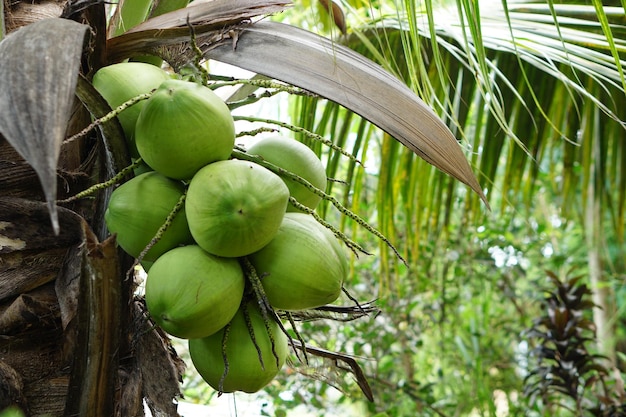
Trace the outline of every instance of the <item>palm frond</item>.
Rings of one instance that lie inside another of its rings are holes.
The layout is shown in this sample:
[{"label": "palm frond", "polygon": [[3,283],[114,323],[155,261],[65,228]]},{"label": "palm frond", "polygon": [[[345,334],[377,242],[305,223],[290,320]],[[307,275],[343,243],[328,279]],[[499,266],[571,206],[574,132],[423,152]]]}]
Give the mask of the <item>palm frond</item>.
[{"label": "palm frond", "polygon": [[[419,3],[407,0],[398,3],[395,10],[372,6],[367,9],[371,20],[364,19],[360,10],[347,7],[351,33],[343,41],[352,48],[378,62],[400,78],[436,111],[463,144],[468,158],[480,176],[480,181],[492,205],[502,210],[516,210],[532,205],[541,180],[549,183],[564,216],[580,219],[584,211],[584,191],[592,182],[601,187],[614,235],[623,243],[625,191],[624,140],[626,124],[624,78],[626,19],[622,7],[521,1],[499,2],[487,1],[475,2],[459,1],[447,7],[430,1]],[[484,211],[477,200],[441,177],[401,148],[394,148],[378,134],[356,142],[370,153],[378,148],[374,183],[367,183],[377,203],[375,213],[380,229],[404,243],[397,245],[411,252],[415,258],[427,247],[436,247],[450,210],[461,210],[469,223],[483,219]],[[356,188],[357,170],[349,170],[350,195]],[[324,134],[332,136],[338,134],[330,124]],[[364,185],[358,185],[360,199],[366,197]]]}]

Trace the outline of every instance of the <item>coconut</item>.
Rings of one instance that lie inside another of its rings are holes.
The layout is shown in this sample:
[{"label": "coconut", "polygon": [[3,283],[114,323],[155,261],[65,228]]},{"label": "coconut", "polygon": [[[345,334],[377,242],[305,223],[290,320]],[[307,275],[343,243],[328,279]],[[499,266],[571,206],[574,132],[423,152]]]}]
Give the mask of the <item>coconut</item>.
[{"label": "coconut", "polygon": [[210,253],[226,257],[241,257],[257,251],[270,242],[276,233],[282,221],[288,202],[289,190],[280,177],[256,163],[239,160],[229,160],[212,163],[204,167],[194,176],[189,184],[186,201],[186,212],[191,232],[197,244]]},{"label": "coconut", "polygon": [[149,269],[145,290],[145,297],[148,310],[154,321],[169,334],[182,338],[201,338],[215,333],[227,324],[236,313],[241,303],[245,282],[244,275],[240,265],[236,259],[221,258],[207,253],[195,244],[173,249],[159,257]]},{"label": "coconut", "polygon": [[[303,178],[321,191],[325,191],[327,182],[326,171],[320,159],[308,146],[298,141],[289,138],[272,136],[261,140],[253,145],[246,151],[250,154],[261,156],[264,160],[280,167]],[[314,210],[321,200],[321,196],[315,193],[300,183],[288,178],[281,177],[289,189],[291,195],[300,203]],[[299,211],[290,204],[286,210],[290,211]]]},{"label": "coconut", "polygon": [[[125,62],[102,67],[94,74],[92,84],[113,110],[130,99],[158,88],[161,83],[171,78],[169,74],[160,68],[150,64],[135,62]],[[131,156],[135,157],[139,156],[135,145],[134,136],[136,121],[146,101],[142,100],[122,111],[117,117],[123,129],[129,145]]]},{"label": "coconut", "polygon": [[285,310],[302,310],[321,306],[335,301],[340,295],[343,283],[349,271],[348,259],[344,249],[334,234],[308,214],[300,213],[287,213],[274,239],[262,249],[248,257],[259,276],[270,304],[276,309]]},{"label": "coconut", "polygon": [[[140,175],[131,179],[114,190],[111,196],[104,217],[109,232],[117,234],[117,242],[127,253],[137,258],[150,242],[184,193],[184,186],[181,182],[170,179],[156,172],[152,171]],[[158,242],[144,256],[144,261],[154,261],[162,254],[179,245],[192,242],[192,237],[188,227],[185,211],[183,207],[177,214]]]},{"label": "coconut", "polygon": [[205,338],[189,340],[189,351],[192,362],[197,371],[208,384],[216,390],[228,393],[238,391],[249,393],[257,392],[268,384],[277,374],[284,364],[289,350],[286,336],[275,321],[270,320],[268,329],[265,326],[262,315],[256,303],[247,303],[246,308],[249,315],[250,328],[253,333],[252,337],[242,308],[239,310],[230,323],[226,341],[225,354],[228,365],[228,371],[220,388],[220,381],[224,373],[225,367],[222,346],[225,329],[221,330],[213,335]]},{"label": "coconut", "polygon": [[228,159],[234,147],[235,134],[234,121],[227,106],[210,88],[191,82],[179,80],[169,80],[162,83],[157,90],[147,101],[140,114],[136,124],[135,139],[139,154],[150,167],[166,176],[177,179],[189,179],[202,167],[213,162]]}]

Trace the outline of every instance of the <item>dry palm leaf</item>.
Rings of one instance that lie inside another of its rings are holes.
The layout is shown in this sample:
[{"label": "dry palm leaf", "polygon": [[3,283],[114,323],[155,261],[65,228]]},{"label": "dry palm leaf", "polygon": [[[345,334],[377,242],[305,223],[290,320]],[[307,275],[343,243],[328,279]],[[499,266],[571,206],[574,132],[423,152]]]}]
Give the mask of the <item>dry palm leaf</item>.
[{"label": "dry palm leaf", "polygon": [[[341,353],[335,352],[320,348],[303,344],[297,340],[289,340],[294,348],[308,353],[316,357],[321,359],[324,364],[323,367],[330,369],[334,372],[347,372],[353,375],[359,387],[368,400],[372,402],[374,401],[373,393],[364,372],[354,357]],[[292,364],[294,370],[308,376],[325,381],[339,389],[338,384],[333,382],[335,378],[328,372],[321,372],[310,365],[301,364],[303,365]]]},{"label": "dry palm leaf", "polygon": [[59,234],[57,210],[55,203],[57,186],[56,170],[58,158],[68,122],[79,70],[84,37],[88,27],[70,20],[58,18],[48,18],[24,27],[7,36],[0,44],[0,81],[3,85],[0,89],[0,132],[17,151],[37,172],[47,200],[54,231]]},{"label": "dry palm leaf", "polygon": [[107,46],[110,62],[116,62],[133,56],[139,53],[143,53],[155,50],[164,46],[178,44],[188,41],[190,34],[188,25],[193,25],[195,31],[198,36],[210,32],[220,32],[243,22],[247,22],[256,17],[280,12],[290,5],[292,1],[284,0],[269,1],[265,0],[214,0],[207,3],[201,3],[161,15],[151,19],[131,29],[123,35],[110,39]]}]

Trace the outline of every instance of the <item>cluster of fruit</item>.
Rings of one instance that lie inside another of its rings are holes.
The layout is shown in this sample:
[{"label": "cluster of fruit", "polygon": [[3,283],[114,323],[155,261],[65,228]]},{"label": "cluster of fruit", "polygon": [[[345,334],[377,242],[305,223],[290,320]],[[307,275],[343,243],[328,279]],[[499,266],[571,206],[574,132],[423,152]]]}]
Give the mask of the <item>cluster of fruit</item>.
[{"label": "cluster of fruit", "polygon": [[[222,392],[256,392],[271,381],[285,362],[289,350],[287,338],[278,322],[263,314],[251,281],[259,278],[267,302],[275,309],[288,311],[308,309],[331,303],[338,298],[348,271],[347,253],[335,235],[310,215],[290,203],[290,197],[313,211],[322,198],[310,188],[325,190],[327,181],[324,166],[314,152],[300,142],[279,136],[262,139],[245,151],[250,158],[233,158],[235,146],[235,125],[228,106],[207,86],[174,78],[160,68],[143,63],[121,63],[102,68],[94,75],[93,85],[114,109],[134,97],[153,91],[149,98],[125,109],[118,115],[133,157],[142,159],[149,169],[114,189],[104,218],[109,231],[116,234],[119,245],[133,257],[141,257],[147,273],[145,300],[152,319],[169,334],[189,340],[190,355],[198,372],[214,388]],[[308,184],[296,181],[292,175],[284,177],[257,163],[255,159],[305,179]]]}]

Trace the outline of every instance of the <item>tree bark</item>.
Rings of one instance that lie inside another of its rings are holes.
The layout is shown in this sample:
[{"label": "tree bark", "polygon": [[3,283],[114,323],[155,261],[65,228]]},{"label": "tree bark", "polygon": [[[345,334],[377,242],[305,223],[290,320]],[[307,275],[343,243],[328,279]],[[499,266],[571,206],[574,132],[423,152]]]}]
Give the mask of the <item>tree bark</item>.
[{"label": "tree bark", "polygon": [[611,363],[610,367],[616,366],[616,338],[615,319],[617,313],[614,301],[615,297],[608,282],[603,277],[603,263],[600,249],[603,245],[602,236],[602,219],[601,198],[596,191],[596,182],[593,178],[589,180],[587,191],[587,203],[585,211],[584,227],[588,253],[587,257],[589,272],[590,286],[592,290],[592,300],[596,306],[593,310],[593,320],[596,327],[596,339],[599,352],[608,357]]},{"label": "tree bark", "polygon": [[[94,415],[103,416],[142,416],[144,398],[157,416],[177,416],[175,400],[180,394],[179,387],[184,365],[172,348],[166,335],[154,328],[154,324],[149,321],[142,298],[134,295],[135,284],[126,274],[132,262],[126,255],[117,251],[113,240],[100,244],[91,233],[86,221],[95,210],[90,201],[59,209],[61,228],[60,236],[54,235],[45,203],[35,173],[0,136],[0,285],[0,410],[10,405],[18,405],[27,415],[38,416]],[[72,158],[82,152],[70,149],[64,150],[59,178],[62,198],[86,187],[100,165],[96,143],[80,158]],[[96,296],[80,286],[89,280],[103,285]],[[92,415],[94,391],[104,412]],[[93,324],[106,324],[107,330],[103,332],[94,331]],[[105,349],[101,335],[109,337],[109,344]],[[76,169],[68,161],[80,161]],[[83,404],[83,408],[75,409],[76,404]]]},{"label": "tree bark", "polygon": [[15,394],[0,399],[0,409],[12,404],[20,406],[27,414],[40,415],[46,413],[62,416],[69,377],[68,370],[71,365],[71,353],[65,350],[65,336],[60,321],[60,308],[55,289],[55,281],[65,262],[70,249],[80,243],[80,233],[77,220],[79,216],[68,210],[60,210],[61,235],[54,236],[36,174],[13,150],[4,139],[0,138],[0,258],[0,361],[4,368],[10,367],[18,377],[20,383]]}]

